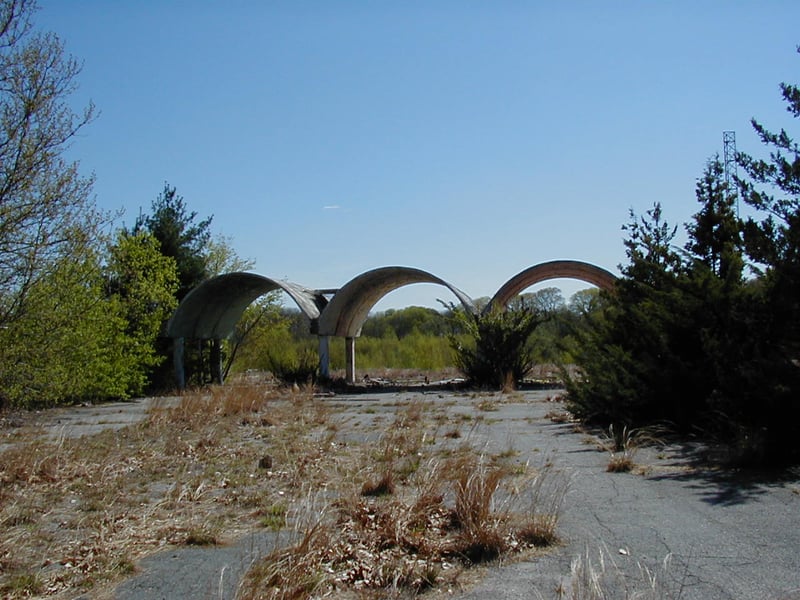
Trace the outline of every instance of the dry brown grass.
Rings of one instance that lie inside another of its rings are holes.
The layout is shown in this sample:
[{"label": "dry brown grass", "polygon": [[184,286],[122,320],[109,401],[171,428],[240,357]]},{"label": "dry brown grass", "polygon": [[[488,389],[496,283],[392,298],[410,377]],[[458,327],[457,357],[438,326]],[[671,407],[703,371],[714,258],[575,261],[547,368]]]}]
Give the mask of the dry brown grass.
[{"label": "dry brown grass", "polygon": [[[77,439],[41,440],[20,443],[0,454],[0,596],[7,598],[27,597],[31,595],[71,597],[82,591],[94,590],[131,573],[135,560],[168,544],[218,544],[258,526],[264,512],[304,476],[314,477],[324,469],[327,411],[308,390],[289,398],[268,388],[230,386],[185,395],[177,406],[156,405],[144,421],[134,426]],[[279,457],[273,471],[258,467],[266,450]]]},{"label": "dry brown grass", "polygon": [[633,471],[636,466],[634,458],[640,448],[647,445],[651,446],[663,443],[658,434],[660,430],[654,429],[631,429],[627,427],[616,427],[612,424],[609,428],[609,433],[601,447],[610,452],[610,460],[605,471],[613,473],[624,473]]},{"label": "dry brown grass", "polygon": [[[341,496],[321,507],[316,497],[308,496],[305,507],[298,508],[298,542],[275,552],[257,563],[250,572],[240,591],[241,599],[262,598],[288,599],[350,594],[360,598],[379,598],[412,596],[432,587],[456,587],[464,570],[475,564],[532,548],[548,546],[557,542],[556,527],[565,486],[544,487],[543,482],[556,479],[549,470],[543,470],[533,478],[521,482],[509,467],[493,464],[477,454],[465,452],[464,447],[453,459],[440,460],[435,458],[425,461],[406,484],[398,484],[391,495],[355,493]],[[373,482],[369,482],[369,490],[379,487]],[[548,495],[555,490],[557,497]]]},{"label": "dry brown grass", "polygon": [[242,598],[303,598],[335,589],[364,598],[419,592],[435,585],[452,585],[470,564],[554,542],[559,502],[547,499],[540,481],[547,480],[547,470],[534,475],[511,464],[513,455],[485,458],[482,447],[471,446],[471,435],[454,446],[457,436],[436,436],[444,420],[439,403],[411,402],[395,406],[395,416],[378,438],[362,444],[339,442],[336,409],[313,395],[313,389],[281,390],[259,385],[233,385],[185,394],[176,405],[156,404],[143,423],[82,438],[20,442],[0,455],[0,596],[8,599],[36,596],[67,598],[89,592],[97,596],[134,571],[138,559],[170,545],[221,545],[254,528],[293,529],[295,541],[254,566],[240,590]]},{"label": "dry brown grass", "polygon": [[638,562],[624,569],[617,564],[608,548],[602,547],[594,558],[588,551],[583,555],[576,556],[571,563],[569,579],[556,590],[557,598],[567,600],[677,600],[682,597],[686,574],[672,573],[671,555],[667,555],[658,567],[650,568]]}]

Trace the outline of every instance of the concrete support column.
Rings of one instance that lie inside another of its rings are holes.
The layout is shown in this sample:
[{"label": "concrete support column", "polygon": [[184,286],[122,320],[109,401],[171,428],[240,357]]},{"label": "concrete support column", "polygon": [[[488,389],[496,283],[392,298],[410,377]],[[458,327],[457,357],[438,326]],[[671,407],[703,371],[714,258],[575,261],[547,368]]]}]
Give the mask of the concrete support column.
[{"label": "concrete support column", "polygon": [[329,336],[321,336],[318,336],[319,348],[318,346],[319,366],[319,377],[324,380],[329,379],[330,375],[330,367]]},{"label": "concrete support column", "polygon": [[212,382],[221,385],[223,382],[223,367],[222,363],[221,340],[219,339],[211,339],[210,358],[210,363]]},{"label": "concrete support column", "polygon": [[184,351],[184,338],[173,338],[173,357],[175,380],[178,389],[181,390],[185,389]]},{"label": "concrete support column", "polygon": [[355,384],[355,337],[347,337],[345,340],[346,368],[346,382],[350,384]]}]

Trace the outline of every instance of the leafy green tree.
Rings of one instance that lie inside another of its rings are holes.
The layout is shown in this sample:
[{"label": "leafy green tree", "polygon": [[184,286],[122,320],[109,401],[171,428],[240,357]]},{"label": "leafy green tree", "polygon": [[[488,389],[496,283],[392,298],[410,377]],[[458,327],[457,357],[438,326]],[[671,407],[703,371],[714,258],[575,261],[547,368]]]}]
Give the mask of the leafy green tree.
[{"label": "leafy green tree", "polygon": [[255,264],[253,260],[240,258],[233,246],[233,242],[232,237],[219,235],[209,237],[203,253],[205,257],[205,269],[206,273],[209,278],[227,273],[244,271],[248,271],[254,268]]},{"label": "leafy green tree", "polygon": [[0,195],[0,401],[26,405],[92,397],[124,395],[127,373],[124,345],[116,345],[123,338],[116,307],[103,296],[98,255],[104,241],[102,231],[109,219],[95,208],[91,198],[92,178],[80,176],[77,163],[65,160],[65,150],[95,116],[91,102],[77,114],[72,107],[81,65],[66,53],[63,44],[54,33],[34,33],[32,22],[36,2],[28,0],[0,0]]},{"label": "leafy green tree", "polygon": [[125,335],[125,323],[116,300],[105,297],[99,261],[96,256],[85,256],[81,261],[59,263],[49,277],[38,280],[28,294],[28,312],[3,332],[3,343],[0,347],[0,360],[4,366],[0,382],[5,400],[15,405],[30,406],[86,400],[128,397],[136,372],[136,354],[132,352],[131,340]]},{"label": "leafy green tree", "polygon": [[513,310],[520,309],[531,308],[542,313],[550,315],[554,315],[566,305],[561,290],[556,287],[548,287],[536,291],[532,293],[524,293],[512,299],[509,303],[509,308]]},{"label": "leafy green tree", "polygon": [[80,67],[76,60],[66,54],[62,42],[52,33],[32,33],[31,18],[35,10],[35,3],[27,0],[3,0],[0,4],[0,153],[0,327],[13,327],[14,322],[28,317],[33,308],[28,298],[61,262],[78,260],[96,243],[103,218],[96,210],[90,198],[92,179],[78,175],[78,165],[64,160],[64,152],[76,135],[94,118],[94,108],[90,103],[79,115],[72,111],[70,97],[76,88]]},{"label": "leafy green tree", "polygon": [[568,304],[569,311],[575,314],[585,316],[599,309],[602,300],[599,288],[588,288],[576,292],[572,295]]},{"label": "leafy green tree", "polygon": [[271,372],[280,378],[284,377],[288,380],[300,380],[294,382],[305,382],[308,376],[315,376],[318,359],[316,355],[316,338],[307,334],[301,338],[292,334],[293,319],[286,315],[280,305],[280,295],[277,291],[266,294],[248,307],[237,324],[231,342],[230,367],[231,372],[243,372],[251,369]]},{"label": "leafy green tree", "polygon": [[433,336],[446,336],[448,330],[446,317],[439,312],[431,308],[411,306],[406,308],[396,310],[390,309],[382,313],[370,315],[362,327],[362,335],[368,337],[385,337],[391,330],[397,339],[401,339],[415,332]]},{"label": "leafy green tree", "polygon": [[135,358],[134,363],[135,374],[131,376],[130,394],[139,395],[146,389],[152,370],[164,361],[164,356],[157,351],[156,344],[164,322],[169,318],[177,305],[175,296],[178,286],[177,270],[174,259],[161,253],[159,243],[151,234],[145,232],[133,233],[121,229],[117,235],[116,242],[110,247],[106,275],[106,292],[108,297],[115,300],[125,324],[125,333],[129,340],[129,350]]}]

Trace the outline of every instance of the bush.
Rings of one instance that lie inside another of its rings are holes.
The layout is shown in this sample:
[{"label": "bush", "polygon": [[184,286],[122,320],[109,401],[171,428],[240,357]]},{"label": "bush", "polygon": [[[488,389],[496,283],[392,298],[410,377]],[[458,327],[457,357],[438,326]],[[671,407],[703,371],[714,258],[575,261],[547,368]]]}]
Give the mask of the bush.
[{"label": "bush", "polygon": [[306,349],[295,355],[289,355],[285,353],[279,354],[269,354],[267,358],[269,370],[277,379],[286,384],[309,384],[317,382],[318,372],[318,359],[316,353],[312,350]]},{"label": "bush", "polygon": [[[527,345],[528,339],[543,320],[539,312],[531,308],[522,307],[516,310],[495,309],[481,314],[469,314],[461,310],[453,309],[453,331],[449,339],[455,354],[455,364],[473,386],[506,389],[520,383],[533,366],[532,350]],[[463,335],[456,335],[457,331],[464,331]]]}]

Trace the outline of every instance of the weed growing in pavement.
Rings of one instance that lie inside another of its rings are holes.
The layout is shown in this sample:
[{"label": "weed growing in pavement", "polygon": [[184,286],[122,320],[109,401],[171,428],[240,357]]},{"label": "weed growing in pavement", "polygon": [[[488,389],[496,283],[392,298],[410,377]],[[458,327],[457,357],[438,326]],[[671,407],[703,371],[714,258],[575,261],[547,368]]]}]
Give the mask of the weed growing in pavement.
[{"label": "weed growing in pavement", "polygon": [[[254,566],[241,590],[242,597],[302,598],[342,589],[358,597],[385,597],[394,593],[417,593],[434,586],[453,583],[470,564],[554,542],[557,512],[544,491],[537,492],[537,477],[551,478],[552,469],[536,471],[516,463],[517,452],[488,455],[475,432],[450,436],[441,433],[448,423],[440,403],[415,401],[397,404],[393,422],[387,419],[378,438],[368,429],[365,442],[340,441],[335,414],[338,409],[314,396],[313,387],[288,390],[236,385],[186,393],[176,405],[157,404],[141,424],[76,440],[26,442],[0,454],[0,596],[12,598],[45,595],[75,596],[91,590],[94,595],[131,573],[138,559],[167,545],[220,545],[253,528],[293,529],[292,543]],[[531,533],[550,528],[552,536]]]},{"label": "weed growing in pavement", "polygon": [[634,457],[638,449],[637,440],[637,430],[628,429],[627,426],[614,428],[613,424],[609,426],[609,434],[606,442],[604,445],[610,453],[610,459],[605,471],[614,473],[629,472],[634,468]]},{"label": "weed growing in pavement", "polygon": [[[12,598],[36,595],[73,595],[100,588],[130,573],[137,558],[170,544],[214,545],[260,525],[267,509],[290,490],[295,478],[317,481],[336,474],[336,453],[330,452],[329,411],[307,390],[289,396],[264,386],[231,386],[185,394],[174,407],[158,401],[142,423],[77,439],[37,440],[16,444],[0,455],[0,596]],[[271,468],[261,459],[269,455]]]},{"label": "weed growing in pavement", "polygon": [[545,418],[556,424],[561,424],[568,423],[572,422],[574,418],[570,412],[563,410],[550,410],[545,416]]},{"label": "weed growing in pavement", "polygon": [[606,469],[609,473],[630,472],[635,466],[634,458],[639,448],[645,445],[660,444],[661,440],[656,434],[656,429],[630,429],[625,426],[615,428],[613,424],[609,426],[609,432],[603,446],[610,454],[610,459]]},{"label": "weed growing in pavement", "polygon": [[677,600],[682,596],[684,581],[675,579],[671,571],[671,555],[667,555],[657,569],[651,569],[638,562],[625,569],[618,565],[607,548],[602,548],[598,553],[597,558],[593,560],[587,548],[585,555],[580,555],[574,558],[571,565],[569,578],[556,589],[556,597],[560,600]]},{"label": "weed growing in pavement", "polygon": [[[532,478],[510,484],[516,478],[507,465],[495,464],[463,446],[448,459],[430,458],[404,483],[397,483],[386,475],[379,481],[367,480],[359,493],[342,493],[321,507],[319,495],[309,495],[294,511],[295,519],[305,525],[296,527],[298,541],[291,546],[277,550],[254,565],[240,591],[240,598],[305,598],[350,592],[359,598],[380,598],[419,593],[431,587],[452,586],[468,566],[527,549],[557,543],[556,527],[566,485],[553,484],[558,478],[550,468],[543,468]],[[389,479],[393,487],[392,493],[378,494],[376,489],[388,487]]]}]

